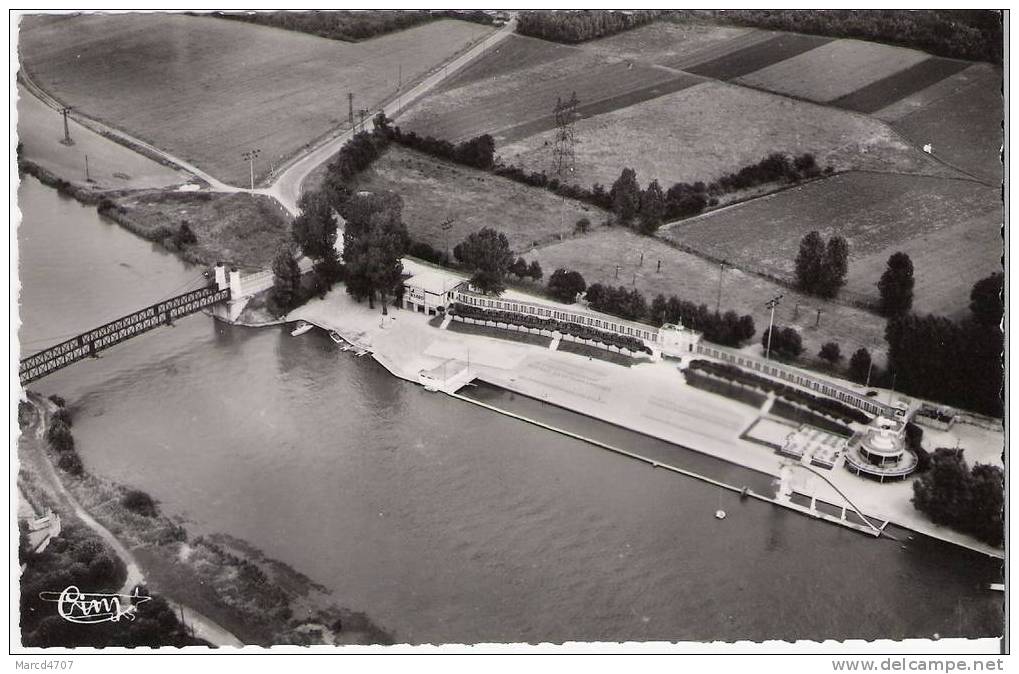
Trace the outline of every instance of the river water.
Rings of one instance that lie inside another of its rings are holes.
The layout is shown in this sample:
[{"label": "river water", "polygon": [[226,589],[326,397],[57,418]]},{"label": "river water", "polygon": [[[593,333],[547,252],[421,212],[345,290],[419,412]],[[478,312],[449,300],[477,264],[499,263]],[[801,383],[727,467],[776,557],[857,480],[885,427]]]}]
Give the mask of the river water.
[{"label": "river water", "polygon": [[[806,639],[999,635],[1002,595],[981,589],[998,578],[999,562],[918,536],[899,546],[716,489],[395,379],[371,360],[341,352],[317,330],[295,339],[283,330],[233,328],[198,314],[118,346],[99,359],[80,363],[32,385],[39,392],[63,394],[74,409],[76,442],[88,470],[155,495],[166,512],[185,515],[192,533],[224,532],[244,539],[335,591],[338,603],[367,613],[403,642]],[[195,280],[201,272],[28,177],[18,193],[24,220],[19,231],[23,342],[27,353],[171,294]],[[669,452],[735,483],[760,484],[764,477],[730,466],[718,466],[618,429],[587,424],[584,431],[640,451]],[[571,427],[577,415],[500,391],[479,390],[486,401]],[[730,515],[722,522],[712,516],[720,504]]]}]

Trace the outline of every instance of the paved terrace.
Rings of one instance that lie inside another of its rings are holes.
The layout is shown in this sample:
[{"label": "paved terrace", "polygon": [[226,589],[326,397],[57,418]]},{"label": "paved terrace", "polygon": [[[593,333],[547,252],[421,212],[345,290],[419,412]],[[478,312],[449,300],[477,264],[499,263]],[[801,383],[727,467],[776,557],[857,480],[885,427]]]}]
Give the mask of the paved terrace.
[{"label": "paved terrace", "polygon": [[[687,385],[675,362],[641,363],[629,368],[584,356],[488,337],[442,330],[429,324],[429,316],[391,307],[383,320],[380,307],[370,310],[366,302],[357,304],[340,284],[322,300],[316,299],[290,313],[288,320],[302,319],[338,333],[356,346],[371,351],[376,360],[396,376],[419,384],[419,372],[434,369],[451,360],[467,362],[478,378],[513,391],[711,455],[779,478],[785,460],[768,448],[739,437],[762,413],[758,409]],[[833,471],[822,471],[869,516],[885,519],[920,532],[997,556],[1001,553],[962,534],[932,524],[916,512],[909,501],[912,495],[911,480],[892,484],[880,484],[854,476],[838,464]],[[1001,464],[1002,435],[964,424],[942,434],[925,430],[937,442],[928,446],[964,446],[969,461]],[[793,470],[791,479],[794,490],[840,506],[844,502],[828,484],[804,470]]]}]

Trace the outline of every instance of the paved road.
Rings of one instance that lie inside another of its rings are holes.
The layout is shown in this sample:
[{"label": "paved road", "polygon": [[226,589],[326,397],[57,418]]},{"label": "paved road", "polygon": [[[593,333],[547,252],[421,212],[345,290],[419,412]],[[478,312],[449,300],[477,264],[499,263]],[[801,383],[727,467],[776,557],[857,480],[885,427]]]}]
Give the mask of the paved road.
[{"label": "paved road", "polygon": [[[296,215],[298,211],[297,203],[301,194],[302,184],[313,170],[334,155],[353,136],[353,131],[349,130],[311,151],[289,166],[270,187],[254,191],[272,196],[280,202],[292,215]],[[407,108],[450,76],[483,54],[489,49],[505,39],[514,32],[517,18],[514,17],[500,29],[487,37],[458,57],[451,61],[401,96],[383,107],[387,117],[394,120]]]},{"label": "paved road", "polygon": [[[292,217],[300,212],[297,206],[303,183],[311,172],[322,163],[327,161],[353,136],[353,130],[349,130],[328,140],[291,163],[269,187],[250,189],[226,184],[188,162],[170,153],[151,145],[123,131],[89,118],[71,113],[70,118],[98,132],[109,136],[127,145],[143,148],[145,153],[159,157],[186,170],[208,183],[210,191],[217,192],[235,193],[242,192],[267,195],[277,200]],[[516,25],[515,15],[501,28],[446,64],[395,100],[382,107],[387,117],[394,119],[408,107],[452,75],[513,33]],[[18,75],[25,87],[45,104],[56,109],[62,107],[60,103],[32,81],[22,70]]]}]

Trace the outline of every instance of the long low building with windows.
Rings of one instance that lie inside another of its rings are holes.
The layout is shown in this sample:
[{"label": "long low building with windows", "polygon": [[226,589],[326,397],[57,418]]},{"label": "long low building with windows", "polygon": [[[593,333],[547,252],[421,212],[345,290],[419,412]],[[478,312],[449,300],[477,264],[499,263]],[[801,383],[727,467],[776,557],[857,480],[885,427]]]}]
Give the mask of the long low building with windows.
[{"label": "long low building with windows", "polygon": [[446,276],[441,272],[412,276],[405,284],[404,304],[406,308],[429,313],[444,312],[457,304],[481,310],[514,314],[524,319],[529,317],[579,326],[585,330],[617,337],[639,345],[656,359],[662,356],[679,357],[696,355],[725,362],[762,376],[773,378],[844,403],[875,417],[906,419],[910,411],[904,403],[885,403],[874,397],[809,371],[704,341],[699,333],[679,325],[667,324],[660,327],[622,319],[578,306],[570,306],[511,296],[490,296],[475,290],[465,281]]}]

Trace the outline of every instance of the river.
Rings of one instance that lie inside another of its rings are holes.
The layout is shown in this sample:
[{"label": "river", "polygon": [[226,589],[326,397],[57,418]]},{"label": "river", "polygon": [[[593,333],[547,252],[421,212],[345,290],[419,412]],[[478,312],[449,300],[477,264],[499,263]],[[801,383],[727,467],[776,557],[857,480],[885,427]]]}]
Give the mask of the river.
[{"label": "river", "polygon": [[[982,588],[998,579],[1000,562],[919,536],[904,543],[876,539],[713,488],[395,379],[373,361],[342,352],[317,330],[295,339],[284,330],[235,328],[196,314],[36,382],[34,390],[64,395],[74,411],[76,442],[88,470],[155,495],[166,512],[184,515],[193,534],[218,531],[241,537],[333,590],[339,604],[365,612],[404,643],[602,640],[731,640],[993,636],[1002,632],[1002,595]],[[194,281],[202,272],[99,217],[95,212],[26,177],[18,194],[24,220],[18,234],[22,291],[22,340],[28,352],[164,297]],[[578,424],[577,415],[500,391],[479,390],[485,400],[568,426]],[[591,424],[584,431],[642,450],[681,453],[619,429]],[[727,479],[758,483],[764,477],[727,465]],[[720,504],[730,515],[722,522],[712,516]]]}]

